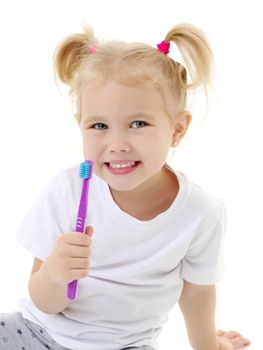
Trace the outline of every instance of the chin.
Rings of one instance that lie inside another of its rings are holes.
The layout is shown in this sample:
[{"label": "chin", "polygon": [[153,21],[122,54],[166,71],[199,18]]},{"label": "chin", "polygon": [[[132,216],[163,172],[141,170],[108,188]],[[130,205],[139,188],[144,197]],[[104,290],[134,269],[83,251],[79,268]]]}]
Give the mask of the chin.
[{"label": "chin", "polygon": [[122,192],[128,192],[136,189],[138,187],[136,186],[132,187],[130,186],[126,186],[122,185],[124,186],[117,185],[115,186],[109,183],[110,184],[108,184],[111,189],[115,191]]},{"label": "chin", "polygon": [[123,192],[127,192],[132,191],[138,189],[138,187],[142,184],[140,183],[132,183],[134,184],[128,183],[120,183],[120,180],[118,183],[108,182],[109,187],[114,190],[116,191]]}]

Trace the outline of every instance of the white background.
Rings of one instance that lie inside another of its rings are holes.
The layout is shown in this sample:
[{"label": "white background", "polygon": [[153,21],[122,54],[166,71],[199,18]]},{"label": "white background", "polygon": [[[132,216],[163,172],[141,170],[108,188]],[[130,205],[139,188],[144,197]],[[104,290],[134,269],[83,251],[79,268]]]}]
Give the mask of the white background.
[{"label": "white background", "polygon": [[[198,26],[207,33],[216,58],[216,69],[213,103],[206,117],[201,107],[193,110],[194,118],[193,126],[177,150],[173,163],[179,169],[212,194],[224,199],[228,213],[228,227],[226,241],[226,260],[227,272],[223,281],[218,284],[217,328],[236,329],[250,338],[253,343],[250,349],[258,350],[263,348],[260,338],[263,288],[262,279],[262,188],[263,173],[262,168],[262,87],[263,75],[262,34],[263,30],[260,1],[207,1],[168,1],[145,1],[141,0],[125,1],[80,0],[43,2],[31,0],[11,1],[0,4],[0,77],[1,81],[0,142],[1,177],[0,190],[1,223],[0,240],[0,312],[10,312],[16,309],[17,302],[26,292],[26,287],[33,257],[17,244],[13,236],[30,203],[45,182],[61,167],[81,160],[80,139],[65,90],[59,91],[54,83],[52,57],[55,46],[64,36],[80,30],[83,21],[92,25],[97,35],[106,39],[123,39],[129,41],[143,41],[154,46],[162,40],[170,27],[181,22],[189,22]],[[175,307],[160,339],[161,350],[190,349],[179,309]]]}]

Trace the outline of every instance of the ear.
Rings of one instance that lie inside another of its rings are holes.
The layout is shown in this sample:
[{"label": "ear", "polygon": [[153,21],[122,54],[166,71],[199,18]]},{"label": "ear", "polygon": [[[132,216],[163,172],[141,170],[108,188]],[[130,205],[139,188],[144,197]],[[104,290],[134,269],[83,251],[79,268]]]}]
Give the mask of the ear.
[{"label": "ear", "polygon": [[171,147],[175,147],[180,141],[183,137],[187,131],[192,119],[192,117],[191,113],[187,111],[184,111],[179,113],[176,119],[174,127],[174,131],[172,137],[172,142]]}]

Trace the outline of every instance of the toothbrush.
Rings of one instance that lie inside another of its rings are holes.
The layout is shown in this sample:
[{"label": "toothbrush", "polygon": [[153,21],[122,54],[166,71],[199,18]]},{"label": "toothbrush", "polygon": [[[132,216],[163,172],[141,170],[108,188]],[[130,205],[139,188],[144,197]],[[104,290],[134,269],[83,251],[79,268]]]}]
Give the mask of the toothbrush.
[{"label": "toothbrush", "polygon": [[[89,181],[92,175],[93,166],[93,162],[89,160],[86,160],[80,164],[79,175],[82,180],[83,178],[83,183],[81,196],[79,205],[78,214],[76,225],[76,232],[82,233],[84,232],[84,228],[87,210],[88,198],[89,185]],[[72,280],[68,285],[67,296],[69,300],[74,300],[76,296],[77,287],[78,281],[76,280]]]}]

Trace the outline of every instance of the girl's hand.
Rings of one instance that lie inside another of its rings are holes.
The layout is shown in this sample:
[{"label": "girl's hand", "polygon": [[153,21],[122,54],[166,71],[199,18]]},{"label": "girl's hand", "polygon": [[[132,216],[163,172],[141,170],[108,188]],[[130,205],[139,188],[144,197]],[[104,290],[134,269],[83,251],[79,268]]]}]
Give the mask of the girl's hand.
[{"label": "girl's hand", "polygon": [[220,346],[219,350],[227,350],[240,349],[244,347],[245,346],[250,344],[250,341],[246,338],[245,338],[239,333],[235,331],[232,331],[226,332],[222,330],[218,330],[217,332],[217,336]]},{"label": "girl's hand", "polygon": [[91,237],[94,229],[90,226],[85,229],[85,234],[81,234],[77,232],[67,233],[62,235],[56,240],[53,248],[50,254],[42,264],[41,268],[45,276],[53,283],[59,285],[65,285],[74,280],[83,278],[87,276],[89,271],[89,260],[91,253]]}]

